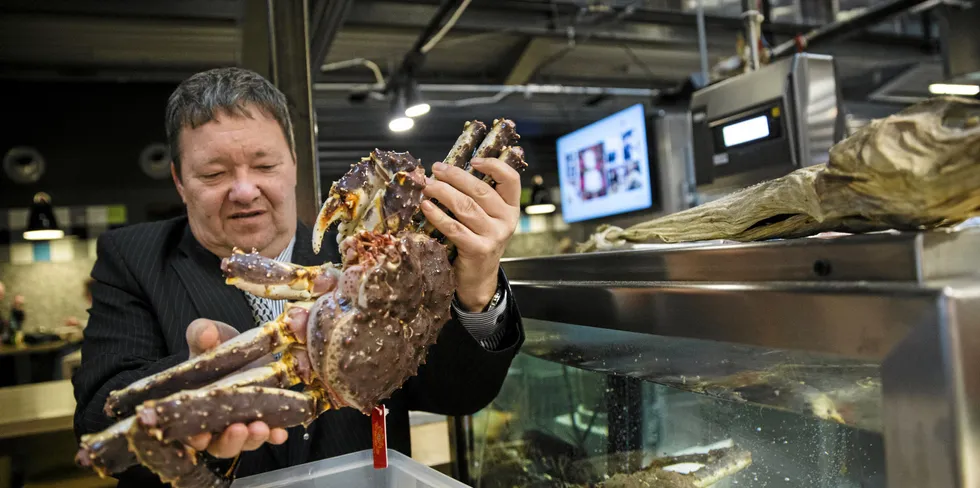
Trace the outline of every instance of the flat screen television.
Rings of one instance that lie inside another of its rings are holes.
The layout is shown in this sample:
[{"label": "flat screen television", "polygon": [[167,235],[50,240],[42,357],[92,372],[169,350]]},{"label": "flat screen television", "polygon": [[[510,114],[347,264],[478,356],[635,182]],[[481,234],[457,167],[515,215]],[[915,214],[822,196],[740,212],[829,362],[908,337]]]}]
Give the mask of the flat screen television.
[{"label": "flat screen television", "polygon": [[650,170],[645,111],[643,104],[636,104],[561,137],[557,141],[557,153],[559,160],[559,176],[562,216],[565,222],[572,223],[649,209],[653,204],[653,191]]}]

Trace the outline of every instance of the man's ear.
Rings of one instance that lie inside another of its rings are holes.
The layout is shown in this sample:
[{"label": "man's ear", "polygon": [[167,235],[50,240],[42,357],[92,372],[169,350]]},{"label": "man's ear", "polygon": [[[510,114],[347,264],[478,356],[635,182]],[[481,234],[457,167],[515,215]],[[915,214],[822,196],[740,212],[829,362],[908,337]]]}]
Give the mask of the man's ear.
[{"label": "man's ear", "polygon": [[177,173],[176,167],[172,160],[170,167],[172,178],[183,203],[186,205],[186,200],[184,196],[184,191],[180,177]]}]

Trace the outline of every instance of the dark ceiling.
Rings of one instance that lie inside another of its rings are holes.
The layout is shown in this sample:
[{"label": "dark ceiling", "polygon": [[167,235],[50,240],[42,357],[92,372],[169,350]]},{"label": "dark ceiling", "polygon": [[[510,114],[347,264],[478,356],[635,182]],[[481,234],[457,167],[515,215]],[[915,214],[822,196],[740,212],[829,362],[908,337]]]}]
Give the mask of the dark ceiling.
[{"label": "dark ceiling", "polygon": [[[545,162],[554,137],[626,106],[651,99],[645,95],[583,95],[501,92],[500,85],[550,85],[658,89],[674,87],[700,69],[696,0],[521,0],[473,0],[446,36],[429,52],[416,76],[433,108],[411,131],[395,135],[387,131],[387,101],[351,96],[357,85],[376,83],[373,65],[385,79],[397,68],[439,8],[439,0],[310,0],[312,58],[324,53],[320,68],[353,59],[369,60],[339,69],[313,69],[321,170],[325,178],[333,178],[373,147],[405,148],[430,161],[448,150],[465,120],[506,116],[515,120],[526,143],[534,148],[528,158]],[[73,81],[177,82],[197,70],[244,63],[250,8],[266,2],[249,0],[101,0],[0,0],[0,77]],[[889,87],[914,96],[940,73],[934,38],[924,35],[922,14],[905,14],[817,50],[835,56],[846,97],[855,112],[876,109],[875,98],[887,99],[886,84],[903,74],[910,85]],[[768,30],[776,44],[818,25],[861,11],[872,0],[772,0]],[[708,60],[711,65],[735,53],[735,40],[741,26],[739,0],[704,0]],[[428,89],[434,84],[450,85],[451,90]]]}]

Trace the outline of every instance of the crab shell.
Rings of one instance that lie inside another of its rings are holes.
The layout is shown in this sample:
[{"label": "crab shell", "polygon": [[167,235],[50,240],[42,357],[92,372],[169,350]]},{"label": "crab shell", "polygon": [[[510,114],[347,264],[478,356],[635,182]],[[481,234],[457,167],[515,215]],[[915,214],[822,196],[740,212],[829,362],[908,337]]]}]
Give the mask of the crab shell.
[{"label": "crab shell", "polygon": [[335,406],[349,406],[368,414],[373,407],[389,396],[424,364],[426,347],[435,343],[442,326],[449,317],[451,302],[455,289],[455,276],[444,245],[424,234],[405,231],[396,234],[361,232],[342,241],[343,273],[334,292],[320,296],[311,308],[307,328],[307,346],[314,369]]}]

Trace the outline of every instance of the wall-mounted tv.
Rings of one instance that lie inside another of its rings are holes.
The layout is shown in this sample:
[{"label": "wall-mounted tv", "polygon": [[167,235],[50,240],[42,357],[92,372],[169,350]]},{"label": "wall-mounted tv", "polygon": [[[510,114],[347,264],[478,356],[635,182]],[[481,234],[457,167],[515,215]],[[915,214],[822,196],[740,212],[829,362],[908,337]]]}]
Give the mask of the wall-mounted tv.
[{"label": "wall-mounted tv", "polygon": [[572,223],[647,209],[653,205],[653,191],[650,170],[645,111],[642,104],[636,104],[559,138],[557,142],[557,153],[559,160],[559,175],[562,215],[565,222]]}]

